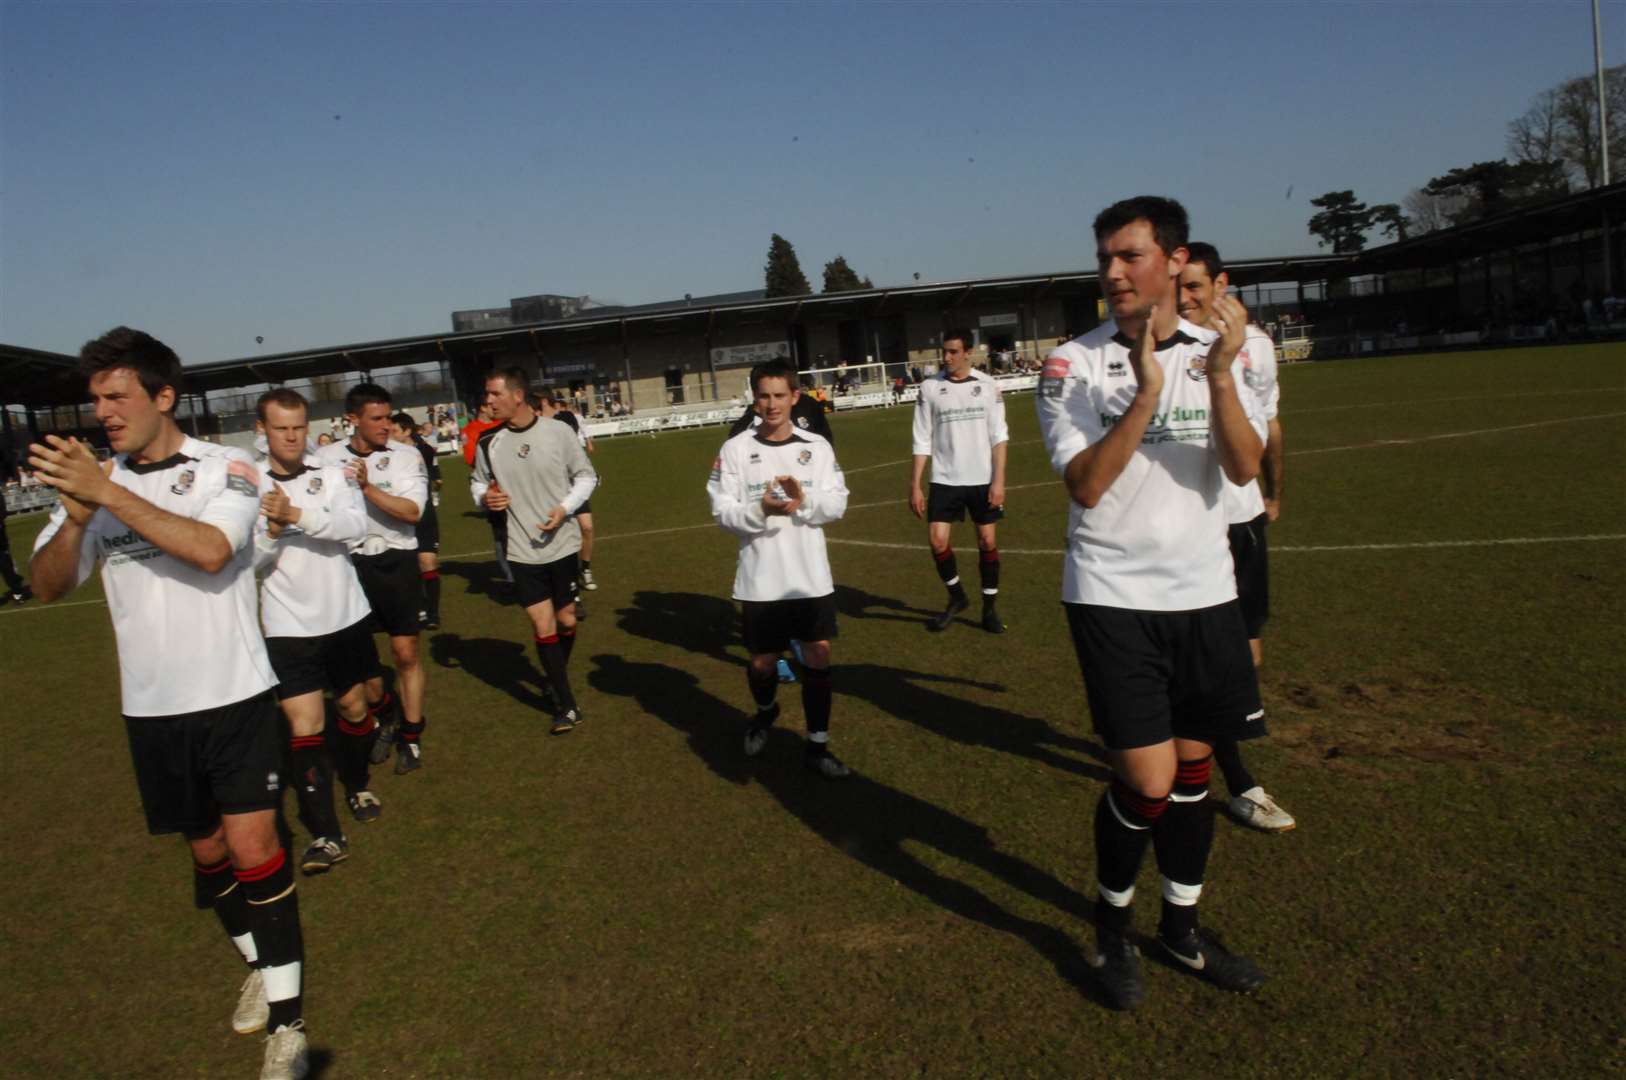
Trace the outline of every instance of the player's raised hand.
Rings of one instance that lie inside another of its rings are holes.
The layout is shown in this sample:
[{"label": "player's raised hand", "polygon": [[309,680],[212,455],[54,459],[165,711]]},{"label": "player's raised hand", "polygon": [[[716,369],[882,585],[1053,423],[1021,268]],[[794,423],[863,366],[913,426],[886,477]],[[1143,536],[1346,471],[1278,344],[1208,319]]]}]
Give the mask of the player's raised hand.
[{"label": "player's raised hand", "polygon": [[368,485],[368,472],[367,463],[363,460],[358,460],[350,464],[357,486],[364,491]]},{"label": "player's raised hand", "polygon": [[1207,369],[1210,375],[1229,372],[1233,362],[1245,343],[1248,314],[1244,304],[1228,294],[1216,297],[1211,322],[1212,327],[1220,333],[1210,350],[1207,360]]},{"label": "player's raised hand", "polygon": [[793,476],[786,475],[775,479],[786,495],[785,514],[792,514],[803,505],[805,498],[804,491],[799,481]]},{"label": "player's raised hand", "polygon": [[[562,504],[553,507],[550,511],[547,521],[536,525],[542,533],[552,533],[562,525],[569,515]],[[505,502],[508,497],[504,496]]]},{"label": "player's raised hand", "polygon": [[776,477],[773,483],[764,492],[761,503],[764,513],[769,516],[783,516],[788,514],[790,502],[782,488],[783,477]]},{"label": "player's raised hand", "polygon": [[279,525],[285,525],[289,523],[289,512],[291,505],[291,501],[284,491],[277,489],[262,496],[261,501],[261,512],[269,522]]},{"label": "player's raised hand", "polygon": [[1146,318],[1142,333],[1131,355],[1137,386],[1137,395],[1155,400],[1160,397],[1164,382],[1162,368],[1156,356],[1156,337],[1155,324],[1158,312],[1157,306],[1153,304]]},{"label": "player's raised hand", "polygon": [[57,490],[61,495],[74,499],[83,507],[91,510],[100,505],[111,482],[108,478],[111,462],[104,465],[87,445],[74,438],[65,438],[53,434],[45,436],[45,444],[31,443],[29,462],[41,481]]}]

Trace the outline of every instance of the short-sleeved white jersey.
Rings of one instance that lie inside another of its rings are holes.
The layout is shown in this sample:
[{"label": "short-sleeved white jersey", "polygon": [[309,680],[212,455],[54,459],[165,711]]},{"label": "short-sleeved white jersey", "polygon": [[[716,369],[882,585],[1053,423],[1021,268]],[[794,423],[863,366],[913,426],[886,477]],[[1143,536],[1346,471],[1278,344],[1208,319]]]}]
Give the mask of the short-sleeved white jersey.
[{"label": "short-sleeved white jersey", "polygon": [[946,369],[919,385],[913,422],[912,454],[931,457],[931,483],[959,486],[987,485],[992,479],[992,448],[1009,439],[1002,395],[994,378],[973,368],[963,380],[951,378]]},{"label": "short-sleeved white jersey", "polygon": [[[1160,343],[1156,354],[1165,375],[1157,410],[1129,462],[1093,509],[1071,503],[1062,600],[1145,611],[1193,611],[1234,600],[1236,591],[1222,499],[1224,476],[1211,438],[1206,357],[1216,334],[1182,320],[1170,339]],[[1130,344],[1111,321],[1051,351],[1045,363],[1036,404],[1041,430],[1054,468],[1061,474],[1076,455],[1101,440],[1129,409],[1136,389]],[[1250,394],[1238,393],[1255,430],[1263,430]]]},{"label": "short-sleeved white jersey", "polygon": [[[369,483],[384,493],[411,500],[421,514],[428,500],[429,486],[422,455],[415,446],[389,439],[384,449],[358,453],[348,440],[318,448],[315,456],[321,464],[341,467],[358,462],[366,462]],[[371,555],[390,549],[417,551],[416,523],[405,521],[388,514],[364,498],[369,524],[367,535],[349,546],[352,553]]]},{"label": "short-sleeved white jersey", "polygon": [[[247,451],[185,438],[175,456],[150,464],[136,464],[121,455],[115,457],[109,479],[164,511],[219,528],[235,554],[219,573],[210,574],[162,551],[102,507],[87,523],[75,583],[85,581],[98,560],[118,648],[123,714],[130,716],[169,716],[222,707],[253,697],[275,685],[259,624],[251,539],[259,509],[259,475]],[[35,543],[36,552],[62,529],[67,511],[59,504]]]},{"label": "short-sleeved white jersey", "polygon": [[[743,601],[767,601],[828,596],[834,589],[822,527],[843,517],[849,497],[843,474],[829,442],[814,433],[796,430],[783,442],[768,442],[753,428],[727,439],[714,463],[707,486],[712,515],[722,527],[738,537],[739,547],[733,597]],[[804,502],[792,515],[766,515],[760,502],[779,476],[794,476],[803,489]]]},{"label": "short-sleeved white jersey", "polygon": [[271,538],[267,519],[260,517],[255,534],[256,562],[261,574],[261,617],[266,637],[320,637],[353,625],[371,613],[348,552],[350,544],[366,536],[368,525],[366,504],[351,469],[320,465],[312,458],[297,471],[287,475],[268,470],[261,475],[261,495],[280,489],[301,512],[299,524],[285,527],[277,538]]},{"label": "short-sleeved white jersey", "polygon": [[[1240,378],[1239,392],[1245,397],[1251,396],[1259,416],[1267,423],[1277,417],[1280,397],[1277,360],[1273,342],[1263,329],[1249,324],[1246,340],[1233,365]],[[1227,521],[1233,524],[1251,521],[1266,510],[1259,478],[1241,487],[1226,479],[1224,487],[1224,499]]]}]

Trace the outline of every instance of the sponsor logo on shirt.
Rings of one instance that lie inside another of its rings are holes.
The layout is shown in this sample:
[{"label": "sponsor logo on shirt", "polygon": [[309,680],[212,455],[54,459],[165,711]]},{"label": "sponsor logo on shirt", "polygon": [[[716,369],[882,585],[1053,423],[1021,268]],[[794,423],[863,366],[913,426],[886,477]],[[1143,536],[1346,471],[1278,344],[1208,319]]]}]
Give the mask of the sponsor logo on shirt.
[{"label": "sponsor logo on shirt", "polygon": [[176,482],[170,486],[171,493],[178,495],[184,495],[190,492],[195,482],[196,476],[194,469],[184,469],[179,475]]},{"label": "sponsor logo on shirt", "polygon": [[[1170,442],[1183,442],[1205,440],[1209,437],[1208,414],[1206,408],[1187,408],[1178,406],[1165,413],[1154,413],[1141,440],[1142,445],[1152,445]],[[1103,429],[1110,429],[1123,419],[1123,415],[1100,412],[1099,417]],[[1190,425],[1176,428],[1170,425]]]}]

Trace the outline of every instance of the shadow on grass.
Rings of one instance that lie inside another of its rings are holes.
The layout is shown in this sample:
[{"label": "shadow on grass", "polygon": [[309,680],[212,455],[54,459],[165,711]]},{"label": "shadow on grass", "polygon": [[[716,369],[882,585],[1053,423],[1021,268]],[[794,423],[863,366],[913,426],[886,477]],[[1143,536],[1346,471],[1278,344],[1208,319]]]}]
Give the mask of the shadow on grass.
[{"label": "shadow on grass", "polygon": [[[959,687],[1003,692],[1003,685],[946,674],[927,673],[878,665],[842,662],[839,638],[835,645],[833,689],[867,701],[883,711],[952,741],[1025,757],[1042,764],[1104,782],[1110,780],[1110,770],[1069,755],[1077,752],[1101,762],[1106,760],[1105,750],[1096,742],[1059,731],[1043,720],[966,699],[955,692]],[[743,667],[743,660],[731,647],[742,646],[735,603],[720,597],[641,590],[633,596],[633,606],[617,610],[619,628],[638,636]],[[836,590],[838,606],[859,611],[877,607],[895,611],[915,611],[900,602],[842,586]]]},{"label": "shadow on grass", "polygon": [[920,623],[936,616],[938,611],[910,606],[902,601],[877,595],[847,585],[837,585],[834,594],[839,614],[844,617],[859,619],[872,619],[913,623]]},{"label": "shadow on grass", "polygon": [[450,669],[461,669],[490,686],[506,693],[525,707],[541,710],[545,700],[538,689],[545,685],[544,677],[532,661],[529,650],[520,643],[500,639],[482,638],[465,638],[456,633],[438,632],[430,639],[429,648],[430,659],[439,666]]},{"label": "shadow on grass", "polygon": [[443,578],[449,576],[464,580],[466,594],[486,596],[503,605],[511,604],[513,597],[512,587],[504,581],[494,559],[477,562],[463,560],[443,561],[439,564],[439,571]]},{"label": "shadow on grass", "polygon": [[927,898],[948,912],[1020,938],[1051,962],[1061,977],[1097,1002],[1102,1000],[1078,944],[1064,930],[1014,914],[975,887],[931,868],[907,850],[907,843],[922,844],[985,872],[1076,919],[1090,920],[1091,902],[1041,868],[997,849],[983,827],[920,799],[857,773],[838,784],[824,780],[801,767],[802,739],[784,728],[773,730],[762,758],[746,759],[739,741],[747,717],[743,711],[703,690],[695,675],[664,664],[631,662],[615,655],[594,655],[587,681],[598,693],[630,697],[641,709],[685,736],[690,750],[718,777],[738,787],[757,782],[815,834],[845,854]]},{"label": "shadow on grass", "polygon": [[333,1051],[323,1048],[310,1048],[307,1054],[309,1070],[306,1074],[307,1080],[318,1080],[327,1075],[333,1066],[335,1055]]}]

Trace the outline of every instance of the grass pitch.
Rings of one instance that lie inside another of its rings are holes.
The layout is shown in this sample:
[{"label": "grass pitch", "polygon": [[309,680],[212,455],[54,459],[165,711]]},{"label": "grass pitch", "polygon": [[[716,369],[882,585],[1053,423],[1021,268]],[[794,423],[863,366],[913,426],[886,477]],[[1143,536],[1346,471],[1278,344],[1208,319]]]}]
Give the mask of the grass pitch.
[{"label": "grass pitch", "polygon": [[[730,590],[735,542],[710,523],[702,487],[721,429],[600,443],[596,575],[572,670],[588,721],[568,737],[549,738],[537,707],[541,682],[522,612],[492,601],[486,526],[472,514],[460,465],[446,469],[444,629],[429,637],[427,768],[406,778],[375,773],[383,820],[351,829],[352,859],[299,889],[307,940],[307,1013],[323,1076],[653,1076],[1572,1075],[1626,1068],[1621,715],[1626,536],[1626,349],[1594,346],[1307,364],[1283,371],[1288,460],[1284,515],[1271,532],[1274,605],[1262,680],[1273,737],[1246,748],[1253,769],[1301,825],[1269,837],[1221,821],[1204,899],[1205,921],[1272,976],[1258,995],[1230,997],[1149,959],[1145,1008],[1122,1016],[1097,1005],[1081,957],[1093,884],[1089,820],[1104,772],[1057,599],[1066,502],[1040,448],[1029,396],[1012,396],[1009,518],[1002,525],[1004,638],[987,637],[968,620],[934,637],[921,624],[942,602],[920,525],[907,512],[908,409],[836,418],[853,505],[829,536],[843,622],[835,650],[834,744],[859,775],[832,786],[799,769],[797,688],[764,757],[747,764],[737,750],[748,697]],[[95,583],[57,607],[0,607],[7,726],[5,863],[0,1070],[13,1075],[228,1076],[258,1068],[259,1047],[227,1026],[241,970],[212,917],[191,910],[186,858],[177,841],[146,837],[120,726],[112,631]],[[43,519],[11,519],[12,550],[25,555]],[[1147,859],[1138,922],[1155,923],[1155,869]]]}]

